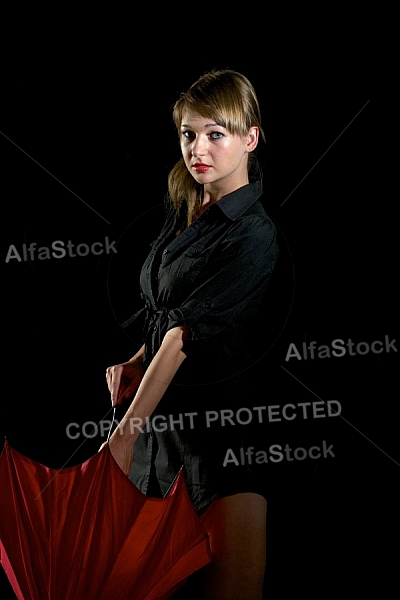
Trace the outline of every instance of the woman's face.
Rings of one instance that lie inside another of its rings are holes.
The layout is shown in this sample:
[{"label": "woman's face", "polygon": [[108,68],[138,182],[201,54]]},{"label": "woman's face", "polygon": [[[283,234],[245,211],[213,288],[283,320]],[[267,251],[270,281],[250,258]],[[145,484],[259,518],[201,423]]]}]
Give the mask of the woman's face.
[{"label": "woman's face", "polygon": [[247,136],[243,137],[229,133],[224,127],[217,125],[213,119],[201,117],[189,111],[184,111],[182,118],[180,140],[182,154],[187,168],[197,182],[204,185],[206,190],[218,190],[222,196],[248,183],[248,173],[247,168],[248,154],[256,147],[258,139],[258,127],[251,128]]}]

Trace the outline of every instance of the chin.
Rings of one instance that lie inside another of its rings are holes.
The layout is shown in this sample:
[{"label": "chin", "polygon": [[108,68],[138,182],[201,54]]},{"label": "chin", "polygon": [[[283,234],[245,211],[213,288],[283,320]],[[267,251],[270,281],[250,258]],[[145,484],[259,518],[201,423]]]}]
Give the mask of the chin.
[{"label": "chin", "polygon": [[201,173],[191,172],[191,174],[197,183],[201,184],[205,184],[212,183],[216,178],[207,173]]}]

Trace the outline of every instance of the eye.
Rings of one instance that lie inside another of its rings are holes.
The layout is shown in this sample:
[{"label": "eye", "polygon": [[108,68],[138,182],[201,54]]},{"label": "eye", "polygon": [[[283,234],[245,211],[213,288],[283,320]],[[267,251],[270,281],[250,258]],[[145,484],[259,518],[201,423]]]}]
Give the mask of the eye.
[{"label": "eye", "polygon": [[212,132],[209,135],[211,139],[219,139],[225,136],[224,135],[224,134],[220,132],[216,131]]},{"label": "eye", "polygon": [[194,139],[195,135],[194,132],[193,132],[189,130],[185,130],[181,132],[182,137],[188,139],[186,140],[190,140]]}]

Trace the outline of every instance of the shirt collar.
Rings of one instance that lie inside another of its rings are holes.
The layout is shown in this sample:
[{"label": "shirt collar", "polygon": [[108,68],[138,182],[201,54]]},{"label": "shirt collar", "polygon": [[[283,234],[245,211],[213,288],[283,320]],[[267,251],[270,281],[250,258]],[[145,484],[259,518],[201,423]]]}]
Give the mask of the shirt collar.
[{"label": "shirt collar", "polygon": [[253,204],[260,198],[263,192],[261,180],[256,181],[248,184],[225,196],[210,206],[209,209],[215,211],[217,206],[230,220],[235,220],[241,216]]}]

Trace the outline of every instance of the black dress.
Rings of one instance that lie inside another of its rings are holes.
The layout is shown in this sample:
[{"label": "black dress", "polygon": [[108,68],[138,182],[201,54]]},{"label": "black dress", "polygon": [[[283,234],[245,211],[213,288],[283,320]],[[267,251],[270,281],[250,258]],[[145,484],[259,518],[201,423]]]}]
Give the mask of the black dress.
[{"label": "black dress", "polygon": [[185,217],[185,206],[177,213],[170,206],[162,232],[153,243],[140,275],[141,296],[145,304],[135,320],[141,324],[145,353],[145,368],[149,365],[168,330],[179,325],[185,325],[191,333],[185,342],[184,351],[187,356],[135,444],[134,459],[129,477],[142,492],[149,496],[161,497],[165,495],[179,470],[183,466],[188,490],[196,510],[200,512],[215,498],[242,491],[263,493],[264,485],[245,465],[226,464],[227,450],[242,447],[248,430],[245,425],[253,401],[249,392],[248,369],[254,360],[250,338],[257,324],[270,277],[278,256],[275,226],[263,207],[261,182],[253,182],[241,188],[208,207],[205,212],[177,236],[180,224]]}]

